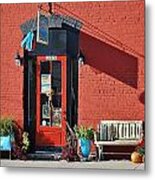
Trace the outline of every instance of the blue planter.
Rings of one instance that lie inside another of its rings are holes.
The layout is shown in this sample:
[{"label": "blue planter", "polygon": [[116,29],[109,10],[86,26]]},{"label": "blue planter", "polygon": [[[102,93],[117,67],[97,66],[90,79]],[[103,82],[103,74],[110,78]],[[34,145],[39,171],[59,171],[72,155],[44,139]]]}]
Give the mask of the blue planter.
[{"label": "blue planter", "polygon": [[0,136],[0,150],[3,151],[11,151],[11,137],[9,136]]},{"label": "blue planter", "polygon": [[83,138],[80,139],[80,144],[82,155],[84,158],[88,158],[91,150],[91,141],[87,139]]}]

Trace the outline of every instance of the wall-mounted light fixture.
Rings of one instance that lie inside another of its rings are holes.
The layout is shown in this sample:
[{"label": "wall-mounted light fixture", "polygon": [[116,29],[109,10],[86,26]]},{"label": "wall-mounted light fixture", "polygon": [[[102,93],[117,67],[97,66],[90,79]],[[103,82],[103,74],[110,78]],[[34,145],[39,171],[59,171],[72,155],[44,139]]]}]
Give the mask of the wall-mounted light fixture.
[{"label": "wall-mounted light fixture", "polygon": [[78,64],[81,65],[85,64],[85,58],[81,50],[80,51],[80,52],[78,56]]},{"label": "wall-mounted light fixture", "polygon": [[22,66],[24,62],[24,58],[20,56],[19,52],[17,51],[14,57],[15,64],[18,66]]}]

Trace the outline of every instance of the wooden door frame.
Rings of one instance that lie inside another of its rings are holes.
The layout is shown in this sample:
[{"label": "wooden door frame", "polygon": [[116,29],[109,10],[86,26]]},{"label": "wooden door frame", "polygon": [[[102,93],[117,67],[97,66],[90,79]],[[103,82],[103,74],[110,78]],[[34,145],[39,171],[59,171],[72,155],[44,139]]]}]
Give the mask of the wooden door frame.
[{"label": "wooden door frame", "polygon": [[[36,146],[37,144],[37,132],[44,131],[49,131],[54,130],[52,131],[58,130],[56,131],[61,131],[61,146],[65,146],[66,142],[66,107],[67,109],[66,103],[67,105],[66,98],[67,95],[66,90],[66,74],[67,74],[66,70],[66,66],[67,58],[66,56],[37,56],[36,74],[36,133]],[[41,60],[43,62],[48,61],[49,58],[51,58],[53,57],[53,60],[57,60],[61,61],[63,69],[62,67],[61,70],[61,77],[63,77],[61,81],[61,87],[62,97],[61,95],[62,100],[61,104],[62,110],[62,116],[61,127],[41,127],[40,124],[40,84],[41,86],[40,78],[39,73],[40,75],[40,64]]]}]

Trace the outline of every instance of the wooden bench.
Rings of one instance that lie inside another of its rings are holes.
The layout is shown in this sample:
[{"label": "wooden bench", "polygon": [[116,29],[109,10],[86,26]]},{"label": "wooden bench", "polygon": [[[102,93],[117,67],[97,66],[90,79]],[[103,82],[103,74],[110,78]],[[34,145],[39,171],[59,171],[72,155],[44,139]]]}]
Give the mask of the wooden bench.
[{"label": "wooden bench", "polygon": [[143,126],[143,121],[129,121],[123,120],[125,121],[115,120],[105,120],[107,121],[103,120],[105,121],[101,121],[98,127],[98,132],[94,134],[94,144],[96,145],[98,157],[98,160],[101,160],[101,157],[104,152],[103,150],[104,146],[135,146],[140,142],[142,138]]}]

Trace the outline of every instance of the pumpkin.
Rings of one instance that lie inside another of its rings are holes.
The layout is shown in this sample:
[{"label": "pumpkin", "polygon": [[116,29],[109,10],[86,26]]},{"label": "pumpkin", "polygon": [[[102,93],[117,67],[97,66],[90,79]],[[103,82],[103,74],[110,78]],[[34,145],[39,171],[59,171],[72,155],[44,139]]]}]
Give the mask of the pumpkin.
[{"label": "pumpkin", "polygon": [[134,151],[131,155],[131,161],[134,163],[142,163],[142,157],[139,153],[135,151],[135,153]]},{"label": "pumpkin", "polygon": [[145,160],[145,155],[143,155],[142,157],[142,161],[144,164]]}]

